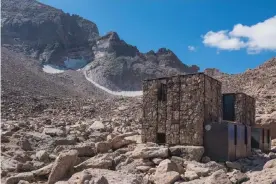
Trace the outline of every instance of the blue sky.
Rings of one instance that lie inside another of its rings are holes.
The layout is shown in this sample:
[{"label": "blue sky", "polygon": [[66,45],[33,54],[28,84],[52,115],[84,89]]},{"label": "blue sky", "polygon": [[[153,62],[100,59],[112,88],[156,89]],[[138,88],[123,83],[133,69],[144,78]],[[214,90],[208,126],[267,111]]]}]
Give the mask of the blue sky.
[{"label": "blue sky", "polygon": [[[42,2],[72,14],[77,14],[96,23],[99,29],[101,36],[110,31],[116,31],[123,40],[132,45],[136,45],[141,52],[146,52],[150,50],[157,50],[162,47],[170,48],[180,59],[184,63],[189,65],[196,64],[203,70],[206,68],[219,68],[222,72],[233,73],[239,73],[244,71],[249,68],[254,68],[261,64],[272,57],[276,56],[276,0],[259,1],[255,0],[233,0],[229,1],[215,0],[107,0],[39,0]],[[234,27],[237,23],[242,25]]]}]

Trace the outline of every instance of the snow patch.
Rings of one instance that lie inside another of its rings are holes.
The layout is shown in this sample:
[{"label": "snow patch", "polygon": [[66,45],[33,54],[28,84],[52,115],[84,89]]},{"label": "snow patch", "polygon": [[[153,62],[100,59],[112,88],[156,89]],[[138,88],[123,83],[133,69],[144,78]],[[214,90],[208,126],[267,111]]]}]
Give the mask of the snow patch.
[{"label": "snow patch", "polygon": [[99,88],[110,94],[118,96],[124,96],[129,97],[142,96],[143,94],[143,92],[141,91],[119,91],[121,92],[116,91],[112,91],[103,86],[102,86],[95,82],[90,78],[87,75],[86,70],[84,70],[84,74],[86,79],[94,85]]},{"label": "snow patch", "polygon": [[75,70],[82,68],[87,65],[88,62],[84,59],[83,58],[81,59],[73,59],[69,58],[65,61],[64,62],[64,63],[66,67],[66,68],[70,69]]},{"label": "snow patch", "polygon": [[66,70],[58,68],[57,68],[51,65],[43,65],[43,71],[47,73],[53,74],[62,73]]}]

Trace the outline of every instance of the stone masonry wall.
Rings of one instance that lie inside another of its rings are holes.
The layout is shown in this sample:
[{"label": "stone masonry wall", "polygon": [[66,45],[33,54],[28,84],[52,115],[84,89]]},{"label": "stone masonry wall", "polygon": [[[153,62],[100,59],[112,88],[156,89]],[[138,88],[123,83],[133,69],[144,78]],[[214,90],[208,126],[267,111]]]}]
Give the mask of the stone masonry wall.
[{"label": "stone masonry wall", "polygon": [[[221,83],[203,74],[199,74],[175,76],[169,78],[144,81],[143,86],[143,106],[144,118],[142,126],[142,142],[159,142],[157,134],[160,135],[165,136],[165,142],[170,145],[195,145],[199,146],[203,145],[204,122],[212,122],[210,121],[220,122],[221,118]],[[161,84],[163,84],[163,93],[165,93],[166,98],[158,99]]]},{"label": "stone masonry wall", "polygon": [[205,102],[204,100],[205,106],[204,114],[205,118],[205,122],[221,122],[222,118],[222,110],[221,95],[222,97],[221,88],[221,83],[218,81],[208,76],[205,76]]},{"label": "stone masonry wall", "polygon": [[172,77],[167,80],[167,112],[166,131],[166,142],[171,145],[174,145],[179,144],[179,130],[180,116],[179,112],[180,108],[180,77],[178,76],[176,77]]},{"label": "stone masonry wall", "polygon": [[[156,101],[158,102],[157,106],[158,111],[157,114],[158,123],[157,126],[157,133],[161,133],[165,134],[166,133],[166,129],[167,113],[167,94],[167,80],[165,79],[161,80],[158,80],[157,83],[159,88],[160,88],[162,83],[164,86],[163,93],[165,93],[165,99]],[[162,95],[161,93],[160,95]]]},{"label": "stone masonry wall", "polygon": [[204,113],[204,75],[200,74],[194,75],[189,75],[181,77],[181,84],[180,107],[180,144],[187,145],[203,145],[203,135]]},{"label": "stone masonry wall", "polygon": [[250,125],[250,126],[255,124],[255,99],[245,94],[241,93],[237,93],[236,95],[235,93],[235,121],[239,123],[245,123],[246,125]]},{"label": "stone masonry wall", "polygon": [[143,84],[143,114],[142,133],[142,141],[145,142],[156,142],[157,119],[157,94],[158,90],[157,86],[157,82],[156,80],[153,80],[149,81],[144,81]]}]

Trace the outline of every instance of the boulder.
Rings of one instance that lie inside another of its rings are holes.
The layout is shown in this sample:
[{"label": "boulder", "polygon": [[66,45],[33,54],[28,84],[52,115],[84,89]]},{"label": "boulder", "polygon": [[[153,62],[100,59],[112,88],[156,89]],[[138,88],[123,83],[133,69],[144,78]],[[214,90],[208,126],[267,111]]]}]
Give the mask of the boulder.
[{"label": "boulder", "polygon": [[171,159],[171,161],[182,166],[184,162],[184,159],[180,158],[182,157],[172,156]]},{"label": "boulder", "polygon": [[154,178],[154,180],[155,184],[172,184],[178,180],[180,179],[180,177],[179,173],[174,171],[169,171],[171,172],[161,173],[155,173]]},{"label": "boulder", "polygon": [[236,162],[234,162],[226,161],[226,166],[230,169],[242,170],[242,165],[240,163]]},{"label": "boulder", "polygon": [[94,184],[109,184],[107,179],[103,176],[100,177],[95,179],[94,180]]},{"label": "boulder", "polygon": [[99,142],[95,144],[97,154],[98,153],[104,153],[108,152],[109,149],[110,151],[111,147],[111,143],[110,143],[106,141],[102,142]]},{"label": "boulder", "polygon": [[130,132],[128,133],[118,135],[113,138],[112,139],[111,141],[112,149],[117,149],[125,146],[136,142],[136,141],[130,139],[126,139],[126,137],[132,136],[136,134],[137,133]]},{"label": "boulder", "polygon": [[209,184],[232,184],[232,183],[229,179],[225,171],[223,170],[219,170],[217,171],[216,171],[210,176],[206,179],[206,183]]},{"label": "boulder", "polygon": [[150,166],[137,166],[136,168],[138,171],[145,172],[149,171],[151,168]]},{"label": "boulder", "polygon": [[145,147],[144,145],[140,145],[136,147],[132,153],[132,157],[135,158],[167,158],[169,156],[168,152],[168,148],[164,147]]},{"label": "boulder", "polygon": [[54,152],[57,153],[64,150],[77,150],[78,152],[78,156],[81,157],[91,157],[95,155],[96,154],[96,150],[95,145],[94,143],[80,143],[82,144],[72,145],[60,145],[55,148]]},{"label": "boulder", "polygon": [[65,138],[56,138],[54,141],[54,145],[57,145],[55,146],[60,145],[75,145],[76,143],[76,139],[73,137],[67,137]]},{"label": "boulder", "polygon": [[20,163],[18,161],[10,158],[2,157],[1,158],[1,170],[7,171],[10,172],[14,171],[17,169],[17,165]]},{"label": "boulder", "polygon": [[24,163],[19,163],[17,166],[17,172],[26,172],[34,170],[34,166],[33,166],[32,162],[28,161]]},{"label": "boulder", "polygon": [[94,122],[89,128],[89,130],[96,131],[104,131],[105,129],[105,125],[101,122],[103,121],[94,121]]},{"label": "boulder", "polygon": [[49,159],[49,153],[48,155],[47,151],[43,150],[41,150],[37,152],[36,155],[35,154],[37,160],[42,161],[48,161]]},{"label": "boulder", "polygon": [[274,184],[276,181],[276,167],[272,168],[266,168],[262,170],[259,171],[249,172],[247,174],[250,179],[250,180],[243,182],[242,184]]},{"label": "boulder", "polygon": [[34,177],[33,173],[31,172],[23,172],[25,173],[20,173],[14,176],[12,176],[8,178],[7,177],[6,184],[18,184],[20,180],[28,181],[29,182],[33,182],[35,178]]},{"label": "boulder", "polygon": [[141,144],[142,143],[142,139],[141,135],[131,135],[133,136],[129,136],[125,137],[126,140],[130,140],[138,144]]},{"label": "boulder", "polygon": [[78,151],[74,150],[70,150],[70,151],[60,153],[60,154],[56,159],[54,163],[50,174],[48,180],[48,184],[53,184],[57,181],[61,180],[71,172],[74,166],[77,161],[78,155]]},{"label": "boulder", "polygon": [[[88,183],[99,182],[96,184],[106,184],[106,179],[109,184],[135,184],[142,183],[143,178],[135,175],[134,174],[126,173],[104,169],[95,169],[89,168],[91,169],[87,169],[84,171],[73,174],[68,181],[67,184],[76,183],[81,183],[79,178],[83,178],[87,177],[87,179]],[[82,176],[84,175],[83,172],[87,173],[85,175],[87,176]],[[92,177],[89,179],[88,179],[91,175]],[[104,179],[103,177],[104,175]]]},{"label": "boulder", "polygon": [[196,172],[192,171],[186,171],[184,175],[184,179],[187,181],[198,179],[199,177]]},{"label": "boulder", "polygon": [[20,184],[30,184],[30,182],[23,180],[21,180],[17,183]]},{"label": "boulder", "polygon": [[80,171],[84,169],[91,168],[107,169],[111,169],[113,166],[114,160],[108,155],[97,155],[81,163],[76,166],[75,165],[75,170],[78,171]]},{"label": "boulder", "polygon": [[187,146],[177,145],[179,146],[174,146],[169,148],[170,152],[171,155],[174,156],[182,157],[184,159],[190,161],[194,160],[196,161],[200,161],[204,152],[204,147],[200,146]]},{"label": "boulder", "polygon": [[28,152],[22,151],[17,151],[13,153],[14,157],[13,155],[13,159],[18,161],[21,162],[31,161],[33,159],[26,153]]},{"label": "boulder", "polygon": [[210,174],[215,172],[219,170],[223,170],[226,171],[226,168],[222,165],[213,161],[211,161],[205,164],[204,163],[200,163],[193,161],[187,161],[189,162],[185,162],[187,172],[188,171],[193,171],[197,173],[197,175],[202,176],[208,176]]},{"label": "boulder", "polygon": [[[83,171],[77,174],[77,176],[72,178],[71,181],[69,178],[69,181],[66,181],[66,184],[75,183],[81,184],[88,183],[93,181],[92,178],[92,177],[91,173],[86,170],[83,170]],[[95,184],[94,182],[93,184]]]},{"label": "boulder", "polygon": [[263,169],[268,168],[275,168],[276,166],[276,159],[271,159],[273,160],[269,160],[268,163],[267,161],[263,167]]},{"label": "boulder", "polygon": [[1,137],[1,141],[2,143],[6,143],[10,142],[9,137],[2,134]]},{"label": "boulder", "polygon": [[249,180],[249,178],[246,174],[241,172],[242,171],[236,170],[235,170],[227,175],[229,176],[231,182],[234,183],[238,184],[241,183],[245,182],[245,181]]},{"label": "boulder", "polygon": [[154,175],[154,182],[157,184],[169,184],[173,183],[179,179],[180,179],[179,168],[178,170],[177,164],[168,159],[161,161],[160,163],[156,169],[156,171]]},{"label": "boulder", "polygon": [[190,164],[187,164],[186,169],[186,171],[191,171],[195,172],[198,176],[202,177],[203,175],[203,177],[208,176],[209,172],[210,173],[209,169],[202,166],[202,165],[192,163],[188,163]]},{"label": "boulder", "polygon": [[131,173],[137,173],[138,169],[142,167],[141,166],[145,168],[146,167],[150,167],[154,166],[154,164],[148,160],[146,159],[138,159],[126,158],[123,162],[119,163],[116,167],[116,170],[125,171]]},{"label": "boulder", "polygon": [[272,152],[271,151],[268,155],[270,159],[276,159],[276,153]]},{"label": "boulder", "polygon": [[156,173],[165,173],[170,171],[174,171],[179,172],[178,168],[176,164],[177,163],[175,163],[168,159],[164,160],[160,163],[156,169]]},{"label": "boulder", "polygon": [[54,127],[45,127],[43,131],[44,134],[52,136],[52,137],[57,136],[64,136],[65,135],[65,131],[61,129]]},{"label": "boulder", "polygon": [[154,164],[159,165],[161,161],[162,163],[163,159],[161,158],[153,158],[152,161]]},{"label": "boulder", "polygon": [[24,151],[32,151],[32,147],[28,139],[22,139],[24,140],[20,140],[19,145]]},{"label": "boulder", "polygon": [[48,165],[36,170],[35,170],[31,172],[35,175],[33,176],[45,176],[49,175],[52,169],[53,165],[53,163],[52,163]]}]

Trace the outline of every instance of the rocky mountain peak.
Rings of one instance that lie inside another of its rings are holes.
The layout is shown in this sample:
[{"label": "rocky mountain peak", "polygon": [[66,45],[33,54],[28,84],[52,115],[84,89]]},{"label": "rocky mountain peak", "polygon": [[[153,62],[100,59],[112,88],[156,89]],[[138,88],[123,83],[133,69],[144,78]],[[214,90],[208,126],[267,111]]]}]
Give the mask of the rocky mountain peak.
[{"label": "rocky mountain peak", "polygon": [[98,40],[106,40],[110,41],[119,42],[121,41],[119,36],[116,32],[110,31],[112,32],[109,32],[105,35],[99,38]]},{"label": "rocky mountain peak", "polygon": [[145,54],[140,52],[136,47],[125,42],[116,32],[112,31],[100,37],[96,24],[77,15],[71,15],[55,8],[40,3],[34,0],[3,0],[2,5],[2,45],[10,50],[30,56],[37,60],[43,64],[51,64],[59,67],[78,66],[82,66],[85,64],[89,64],[88,76],[96,82],[110,89],[117,90],[141,90],[141,81],[146,78],[164,77],[169,75],[198,72],[198,66],[188,66],[182,63],[178,57],[169,49],[165,48],[160,48],[157,52],[151,51]]},{"label": "rocky mountain peak", "polygon": [[2,34],[1,36],[2,40],[2,45],[17,52],[21,52],[34,58],[39,60],[44,63],[48,63],[58,65],[63,65],[67,57],[79,58],[86,58],[88,61],[93,59],[93,54],[90,48],[90,42],[92,42],[100,35],[97,26],[92,22],[84,19],[76,15],[71,15],[62,11],[40,3],[34,0],[2,0],[2,18],[1,22]]},{"label": "rocky mountain peak", "polygon": [[263,63],[263,64],[258,67],[259,68],[267,68],[271,67],[276,66],[276,57],[273,57],[271,58]]},{"label": "rocky mountain peak", "polygon": [[158,50],[156,54],[158,55],[167,54],[175,54],[169,49],[165,48],[161,48],[159,49]]}]

